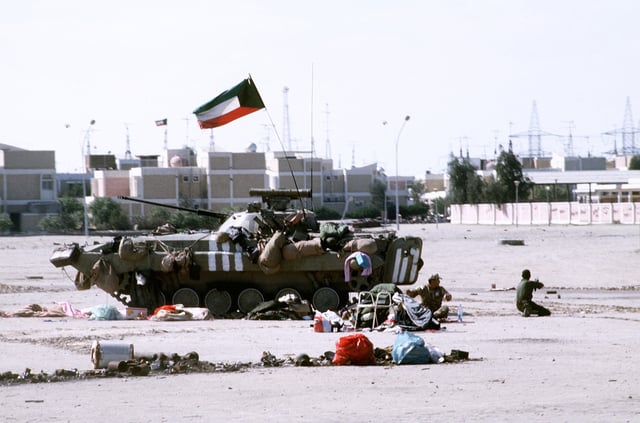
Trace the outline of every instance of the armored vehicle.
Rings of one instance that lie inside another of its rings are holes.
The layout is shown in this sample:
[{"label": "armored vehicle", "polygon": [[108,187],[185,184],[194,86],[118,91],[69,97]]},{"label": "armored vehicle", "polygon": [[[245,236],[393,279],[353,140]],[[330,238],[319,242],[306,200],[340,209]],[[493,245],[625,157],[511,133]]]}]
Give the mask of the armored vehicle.
[{"label": "armored vehicle", "polygon": [[[313,212],[304,208],[289,209],[292,200],[311,196],[310,190],[251,190],[251,196],[262,197],[262,202],[251,203],[244,211],[228,215],[217,230],[181,232],[157,229],[145,235],[120,235],[103,244],[81,246],[75,242],[57,248],[49,259],[55,267],[71,266],[77,270],[75,281],[76,288],[82,290],[96,285],[125,305],[133,307],[146,307],[151,314],[158,306],[169,304],[208,308],[213,315],[221,317],[237,311],[247,313],[264,301],[281,298],[288,294],[307,301],[318,311],[337,310],[348,303],[349,293],[367,290],[378,283],[413,284],[423,263],[421,258],[422,240],[418,237],[397,237],[395,231],[378,228],[369,231],[334,222],[318,222]],[[223,217],[216,213],[203,210],[167,206],[207,215]],[[128,197],[120,197],[126,200],[165,205]]]}]

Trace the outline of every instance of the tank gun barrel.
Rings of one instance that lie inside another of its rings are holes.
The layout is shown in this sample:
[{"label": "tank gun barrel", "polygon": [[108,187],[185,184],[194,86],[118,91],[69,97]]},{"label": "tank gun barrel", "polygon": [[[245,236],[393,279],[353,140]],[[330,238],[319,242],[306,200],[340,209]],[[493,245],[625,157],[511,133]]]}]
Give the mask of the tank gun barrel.
[{"label": "tank gun barrel", "polygon": [[198,209],[176,206],[141,199],[132,197],[124,196],[120,196],[117,198],[121,199],[135,202],[147,204],[162,207],[170,208],[182,211],[184,211],[208,217],[212,217],[220,219],[226,219],[230,216],[228,214],[215,212],[210,210],[202,209]]}]

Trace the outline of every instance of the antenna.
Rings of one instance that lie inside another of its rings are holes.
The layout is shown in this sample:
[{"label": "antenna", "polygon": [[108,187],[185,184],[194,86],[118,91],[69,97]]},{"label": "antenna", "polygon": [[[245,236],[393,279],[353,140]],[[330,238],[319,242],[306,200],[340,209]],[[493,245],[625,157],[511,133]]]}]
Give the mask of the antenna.
[{"label": "antenna", "polygon": [[126,142],[125,159],[131,159],[131,152],[130,141],[129,128],[127,123],[125,123],[126,135]]},{"label": "antenna", "polygon": [[352,156],[351,167],[354,168],[355,166],[355,144],[352,144]]},{"label": "antenna", "polygon": [[189,145],[189,117],[186,117],[182,119],[185,121],[185,147],[188,147]]},{"label": "antenna", "polygon": [[262,143],[266,152],[270,152],[270,126],[267,124],[263,124],[263,127],[265,135],[264,135]]},{"label": "antenna", "polygon": [[288,94],[289,88],[285,86],[283,89],[283,131],[284,143],[287,147],[290,152],[292,149],[290,131],[289,113],[288,100]]},{"label": "antenna", "polygon": [[329,108],[328,103],[325,104],[326,108],[325,112],[326,116],[326,131],[325,152],[325,158],[327,159],[331,159],[331,146],[329,134]]},{"label": "antenna", "polygon": [[91,156],[91,150],[90,143],[91,133],[93,129],[93,125],[95,124],[95,120],[91,120],[88,129],[87,129],[85,134],[86,146],[86,156]]}]

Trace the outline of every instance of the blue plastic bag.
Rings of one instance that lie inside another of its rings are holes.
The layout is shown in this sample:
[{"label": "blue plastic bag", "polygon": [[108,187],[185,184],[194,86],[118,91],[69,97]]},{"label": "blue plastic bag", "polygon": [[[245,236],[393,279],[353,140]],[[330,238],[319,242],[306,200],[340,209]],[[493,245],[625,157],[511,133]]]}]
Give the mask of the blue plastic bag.
[{"label": "blue plastic bag", "polygon": [[398,334],[394,343],[392,350],[392,361],[396,364],[426,364],[431,363],[431,355],[422,338],[410,332],[405,331]]},{"label": "blue plastic bag", "polygon": [[123,319],[116,307],[112,305],[108,305],[104,304],[105,305],[100,305],[96,306],[91,309],[91,314],[88,320],[118,320]]}]

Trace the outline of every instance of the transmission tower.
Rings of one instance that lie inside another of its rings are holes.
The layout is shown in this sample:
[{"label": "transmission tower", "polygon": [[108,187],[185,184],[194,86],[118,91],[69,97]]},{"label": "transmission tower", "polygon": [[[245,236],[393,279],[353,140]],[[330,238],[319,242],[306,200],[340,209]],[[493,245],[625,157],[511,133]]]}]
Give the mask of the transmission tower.
[{"label": "transmission tower", "polygon": [[130,141],[129,128],[127,123],[125,123],[126,135],[126,142],[125,159],[131,159],[131,150]]},{"label": "transmission tower", "polygon": [[[613,130],[602,133],[605,135],[610,135],[614,137],[614,147],[611,153],[618,155],[618,153],[625,154],[637,154],[638,150],[635,145],[635,135],[638,131],[638,129],[634,127],[630,100],[627,96],[626,101],[623,124],[621,129],[615,128]],[[622,146],[619,152],[618,150],[617,145],[617,135],[622,134]]]},{"label": "transmission tower", "polygon": [[285,86],[283,89],[283,144],[287,146],[287,147],[290,152],[292,149],[290,133],[289,111],[288,102],[288,94],[289,88]]},{"label": "transmission tower", "polygon": [[326,118],[326,132],[325,153],[325,158],[327,159],[331,159],[331,147],[329,133],[329,107],[327,103],[326,106],[326,112],[325,110]]},{"label": "transmission tower", "polygon": [[626,99],[625,111],[622,132],[622,150],[623,154],[629,153],[630,154],[635,154],[635,135],[637,131],[634,127],[633,122],[630,99],[628,96]]},{"label": "transmission tower", "polygon": [[573,156],[574,152],[573,137],[573,128],[575,128],[574,122],[572,121],[567,121],[568,127],[569,132],[568,135],[567,143],[565,147],[565,154],[569,156]]},{"label": "transmission tower", "polygon": [[534,156],[534,142],[535,144],[535,156],[538,157],[542,156],[541,139],[539,118],[538,114],[536,101],[534,100],[533,102],[531,115],[530,120],[530,125],[529,129],[528,140],[529,156],[532,157]]},{"label": "transmission tower", "polygon": [[532,106],[532,110],[530,118],[530,125],[528,131],[509,135],[512,137],[519,138],[528,137],[528,157],[542,157],[543,153],[541,141],[543,136],[553,136],[558,137],[558,135],[541,130],[539,120],[536,101],[534,99]]}]

